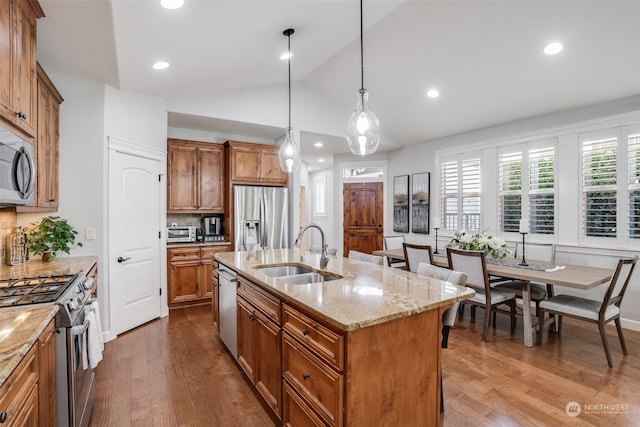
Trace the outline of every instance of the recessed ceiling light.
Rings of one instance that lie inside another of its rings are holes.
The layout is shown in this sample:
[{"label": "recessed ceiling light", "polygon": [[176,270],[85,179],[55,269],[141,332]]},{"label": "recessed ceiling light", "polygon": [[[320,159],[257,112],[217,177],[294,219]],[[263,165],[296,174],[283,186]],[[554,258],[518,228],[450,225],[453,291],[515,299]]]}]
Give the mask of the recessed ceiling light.
[{"label": "recessed ceiling light", "polygon": [[313,146],[318,147],[323,147],[323,143],[321,142],[317,142],[313,144],[315,145]]},{"label": "recessed ceiling light", "polygon": [[439,96],[439,91],[435,89],[431,89],[427,92],[427,96],[430,98],[438,98]]},{"label": "recessed ceiling light", "polygon": [[182,7],[184,3],[184,0],[160,0],[160,5],[166,9],[176,9]]},{"label": "recessed ceiling light", "polygon": [[286,60],[292,57],[293,55],[292,53],[286,52],[280,56],[281,61],[282,60]]},{"label": "recessed ceiling light", "polygon": [[169,63],[164,61],[158,61],[152,65],[152,68],[156,70],[161,70],[165,69],[169,67]]},{"label": "recessed ceiling light", "polygon": [[548,44],[544,49],[544,53],[547,55],[553,55],[557,54],[563,50],[563,46],[562,44],[557,42],[555,42]]},{"label": "recessed ceiling light", "polygon": [[325,161],[323,158],[319,158],[318,161],[319,162],[321,163]]}]

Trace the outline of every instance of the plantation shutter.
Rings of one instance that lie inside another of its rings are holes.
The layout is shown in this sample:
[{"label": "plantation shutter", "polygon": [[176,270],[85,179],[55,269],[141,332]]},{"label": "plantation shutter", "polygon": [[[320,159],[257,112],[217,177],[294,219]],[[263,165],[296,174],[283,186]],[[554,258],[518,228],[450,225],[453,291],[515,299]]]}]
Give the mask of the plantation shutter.
[{"label": "plantation shutter", "polygon": [[441,175],[440,179],[441,185],[441,209],[444,215],[444,222],[441,226],[445,229],[454,230],[458,230],[458,222],[457,218],[458,208],[458,161],[441,162]]},{"label": "plantation shutter", "polygon": [[462,214],[463,220],[462,229],[469,231],[480,231],[481,185],[480,158],[465,160],[461,161],[462,171],[462,181],[461,185],[462,189]]},{"label": "plantation shutter", "polygon": [[528,166],[529,174],[529,208],[530,232],[540,234],[554,234],[555,214],[555,149],[551,147],[532,150],[528,152],[529,158]]},{"label": "plantation shutter", "polygon": [[631,239],[640,239],[640,134],[628,135],[628,166],[629,204],[628,237]]},{"label": "plantation shutter", "polygon": [[326,200],[327,196],[326,191],[326,175],[315,177],[314,184],[314,217],[326,217],[327,214],[326,209]]},{"label": "plantation shutter", "polygon": [[583,233],[587,236],[594,237],[615,238],[617,222],[617,179],[616,175],[617,161],[617,137],[592,140],[585,140],[582,145],[583,199],[583,210],[582,225]]},{"label": "plantation shutter", "polygon": [[499,157],[499,218],[502,231],[507,232],[518,232],[519,228],[519,221],[522,215],[522,152],[503,153]]}]

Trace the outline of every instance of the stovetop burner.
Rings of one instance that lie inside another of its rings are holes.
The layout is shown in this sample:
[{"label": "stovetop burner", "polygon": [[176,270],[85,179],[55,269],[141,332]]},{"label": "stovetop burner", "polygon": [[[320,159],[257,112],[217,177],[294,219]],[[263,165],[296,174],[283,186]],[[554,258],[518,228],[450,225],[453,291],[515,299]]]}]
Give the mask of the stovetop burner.
[{"label": "stovetop burner", "polygon": [[9,279],[0,280],[0,307],[41,303],[53,302],[57,301],[67,288],[75,279],[79,275],[75,274],[63,275],[31,278]]}]

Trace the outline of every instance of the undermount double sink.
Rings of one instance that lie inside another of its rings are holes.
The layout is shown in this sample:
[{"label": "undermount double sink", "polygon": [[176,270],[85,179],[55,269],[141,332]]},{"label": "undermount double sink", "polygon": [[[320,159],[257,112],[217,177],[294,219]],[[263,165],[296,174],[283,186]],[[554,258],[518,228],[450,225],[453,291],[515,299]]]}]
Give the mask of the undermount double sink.
[{"label": "undermount double sink", "polygon": [[319,270],[303,264],[291,263],[285,263],[283,264],[272,264],[258,265],[253,267],[269,277],[273,277],[286,284],[300,285],[325,282],[343,278],[340,275]]}]

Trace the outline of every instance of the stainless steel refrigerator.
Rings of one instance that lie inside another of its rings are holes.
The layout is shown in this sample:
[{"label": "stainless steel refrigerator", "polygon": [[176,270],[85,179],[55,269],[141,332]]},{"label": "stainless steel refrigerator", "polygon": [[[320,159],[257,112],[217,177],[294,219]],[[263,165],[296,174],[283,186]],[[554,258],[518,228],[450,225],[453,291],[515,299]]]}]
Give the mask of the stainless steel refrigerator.
[{"label": "stainless steel refrigerator", "polygon": [[270,187],[233,185],[234,207],[234,250],[239,251],[259,249],[279,249],[288,247],[288,189],[281,187]]}]

